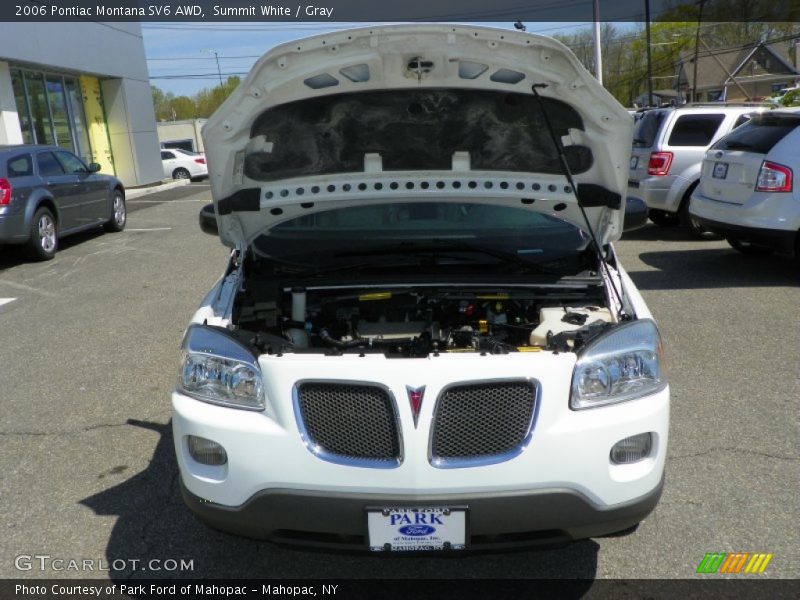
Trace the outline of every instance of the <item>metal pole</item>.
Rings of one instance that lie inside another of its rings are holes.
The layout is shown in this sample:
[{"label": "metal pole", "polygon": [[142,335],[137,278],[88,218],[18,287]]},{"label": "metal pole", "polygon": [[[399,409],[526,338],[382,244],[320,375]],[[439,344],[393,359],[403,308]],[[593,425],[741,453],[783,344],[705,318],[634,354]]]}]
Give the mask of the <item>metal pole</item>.
[{"label": "metal pole", "polygon": [[649,0],[645,0],[646,37],[647,74],[648,106],[653,106],[652,74],[651,42],[650,21],[650,5]]},{"label": "metal pole", "polygon": [[602,86],[603,80],[603,75],[601,49],[601,38],[600,19],[599,0],[593,0],[594,40],[594,52],[595,74],[597,80]]},{"label": "metal pole", "polygon": [[223,82],[221,74],[220,63],[219,64],[218,54],[216,50],[213,51],[215,57],[220,85],[220,87],[223,87]]},{"label": "metal pole", "polygon": [[692,90],[692,102],[697,102],[697,75],[700,39],[700,29],[702,17],[702,13],[705,0],[699,0],[699,9],[696,33],[694,58]]}]

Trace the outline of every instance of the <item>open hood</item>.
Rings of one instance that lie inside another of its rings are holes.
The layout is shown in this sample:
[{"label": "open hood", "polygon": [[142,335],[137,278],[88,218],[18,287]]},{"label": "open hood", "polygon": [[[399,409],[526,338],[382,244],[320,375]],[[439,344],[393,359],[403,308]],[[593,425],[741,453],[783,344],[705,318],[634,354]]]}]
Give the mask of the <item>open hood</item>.
[{"label": "open hood", "polygon": [[[633,122],[625,109],[586,71],[568,48],[549,37],[485,27],[436,24],[413,24],[362,28],[311,37],[275,47],[258,61],[244,81],[207,122],[202,130],[221,241],[229,246],[244,248],[273,225],[306,214],[345,206],[430,200],[508,205],[553,216],[587,231],[582,206],[601,244],[620,238]],[[544,120],[545,111],[561,140],[578,189],[578,201],[569,186]],[[539,104],[532,91],[533,84],[547,84],[536,88],[543,101]]]}]

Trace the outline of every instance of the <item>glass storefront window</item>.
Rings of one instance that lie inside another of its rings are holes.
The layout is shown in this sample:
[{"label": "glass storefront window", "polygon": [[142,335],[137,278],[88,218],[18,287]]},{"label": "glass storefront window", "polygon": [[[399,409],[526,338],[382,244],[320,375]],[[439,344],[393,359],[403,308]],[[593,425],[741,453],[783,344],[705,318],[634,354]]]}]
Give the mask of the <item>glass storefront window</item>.
[{"label": "glass storefront window", "polygon": [[77,81],[69,76],[64,78],[71,118],[74,131],[75,145],[75,153],[83,159],[87,164],[92,162],[92,154],[85,114],[82,102],[80,90]]},{"label": "glass storefront window", "polygon": [[92,152],[79,84],[76,78],[64,75],[37,72],[14,68],[11,73],[16,105],[24,142],[34,144],[57,145],[75,153],[88,163],[92,161]]},{"label": "glass storefront window", "polygon": [[25,72],[25,80],[30,106],[35,143],[42,144],[54,144],[54,137],[52,127],[52,122],[50,117],[42,74],[38,73]]},{"label": "glass storefront window", "polygon": [[65,149],[74,150],[73,139],[71,131],[72,127],[66,103],[66,96],[62,78],[58,76],[47,76],[45,79],[47,94],[53,128],[55,132],[56,140],[56,144]]},{"label": "glass storefront window", "polygon": [[22,73],[15,69],[11,71],[12,84],[23,138],[23,142],[30,144],[35,142],[32,133],[30,114],[28,110],[27,99],[25,91],[25,87]]}]

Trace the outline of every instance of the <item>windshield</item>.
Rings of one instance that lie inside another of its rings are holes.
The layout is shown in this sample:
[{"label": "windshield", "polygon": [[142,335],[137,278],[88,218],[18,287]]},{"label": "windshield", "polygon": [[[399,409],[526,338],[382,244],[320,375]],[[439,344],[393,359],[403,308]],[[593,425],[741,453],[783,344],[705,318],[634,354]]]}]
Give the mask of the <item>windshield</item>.
[{"label": "windshield", "polygon": [[633,143],[634,147],[651,147],[655,142],[660,127],[666,115],[666,111],[647,111],[635,124],[633,136]]},{"label": "windshield", "polygon": [[520,264],[543,264],[553,260],[578,256],[588,246],[588,239],[580,229],[562,220],[533,211],[499,205],[427,201],[383,204],[332,209],[281,222],[255,241],[256,253],[290,263],[321,268],[380,260],[384,264],[408,264],[426,254],[436,265],[473,263],[494,264],[501,262]]},{"label": "windshield", "polygon": [[780,113],[753,115],[751,120],[724,137],[713,146],[711,150],[742,150],[755,153],[766,154],[789,133],[800,125],[800,115]]}]

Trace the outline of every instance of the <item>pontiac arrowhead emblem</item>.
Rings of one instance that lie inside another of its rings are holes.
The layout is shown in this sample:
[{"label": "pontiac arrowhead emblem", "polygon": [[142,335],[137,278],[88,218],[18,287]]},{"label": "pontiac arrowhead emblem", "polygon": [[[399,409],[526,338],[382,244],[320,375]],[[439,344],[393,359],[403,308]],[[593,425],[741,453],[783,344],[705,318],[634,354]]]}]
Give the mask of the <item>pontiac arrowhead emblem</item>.
[{"label": "pontiac arrowhead emblem", "polygon": [[418,388],[413,388],[406,386],[408,396],[412,413],[415,428],[417,427],[419,415],[422,405],[424,394],[425,386]]}]

